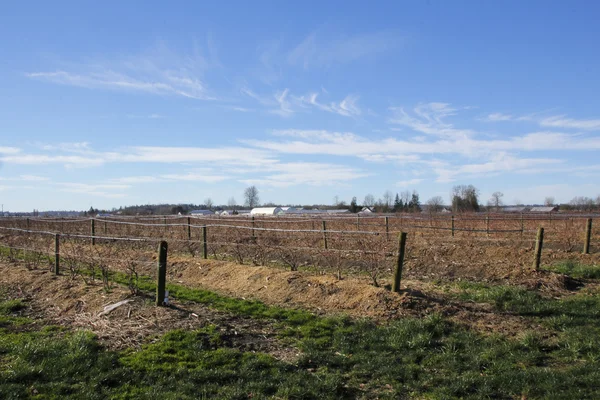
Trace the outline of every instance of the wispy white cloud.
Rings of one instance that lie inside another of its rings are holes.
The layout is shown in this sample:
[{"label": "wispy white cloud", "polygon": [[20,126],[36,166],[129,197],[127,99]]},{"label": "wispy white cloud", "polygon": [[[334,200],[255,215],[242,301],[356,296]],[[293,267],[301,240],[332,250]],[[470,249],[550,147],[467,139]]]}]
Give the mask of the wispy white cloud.
[{"label": "wispy white cloud", "polygon": [[412,179],[399,181],[395,184],[399,187],[407,187],[417,185],[422,182],[423,182],[423,179],[417,178]]},{"label": "wispy white cloud", "polygon": [[488,114],[484,120],[491,122],[505,121],[509,121],[515,119],[512,115],[500,113],[490,113],[492,114]]},{"label": "wispy white cloud", "polygon": [[117,184],[96,184],[76,183],[72,183],[56,183],[60,191],[72,193],[83,194],[94,196],[109,198],[118,198],[125,197],[127,193],[123,192],[130,187],[129,185]]},{"label": "wispy white cloud", "polygon": [[21,150],[21,149],[14,147],[12,147],[0,146],[0,154],[16,154],[20,152]]},{"label": "wispy white cloud", "polygon": [[510,172],[516,172],[534,167],[553,165],[560,165],[564,161],[559,159],[537,158],[519,158],[509,154],[503,153],[498,153],[492,160],[478,164],[467,164],[458,166],[454,166],[450,168],[437,168],[433,170],[438,176],[436,182],[451,182],[459,178],[462,179],[483,176],[488,176],[501,173]]},{"label": "wispy white cloud", "polygon": [[306,106],[308,105],[313,106],[321,110],[349,117],[357,116],[361,114],[361,110],[357,104],[360,96],[354,95],[349,95],[339,102],[322,103],[317,100],[319,93],[311,93],[305,96],[295,97],[300,106]]},{"label": "wispy white cloud", "polygon": [[283,163],[271,166],[267,175],[246,179],[240,179],[241,182],[252,185],[260,185],[278,187],[287,187],[297,185],[303,185],[320,186],[338,184],[368,176],[369,174],[356,168],[340,165],[325,163],[291,162],[293,163]]},{"label": "wispy white cloud", "polygon": [[412,113],[406,111],[401,107],[394,107],[390,108],[394,115],[387,121],[391,123],[404,126],[409,128],[416,132],[436,136],[447,138],[466,138],[474,135],[475,131],[468,129],[460,129],[456,128],[451,124],[444,121],[445,118],[456,114],[457,109],[452,107],[447,103],[431,102],[433,103],[422,103],[413,108]]},{"label": "wispy white cloud", "polygon": [[389,51],[403,44],[404,38],[393,32],[378,32],[333,38],[332,35],[323,31],[311,33],[300,43],[292,50],[288,54],[287,59],[289,64],[302,66],[306,69],[313,67],[329,67],[335,64],[342,64],[354,61],[365,57],[369,57]]},{"label": "wispy white cloud", "polygon": [[569,129],[587,130],[590,131],[600,130],[600,119],[576,119],[568,118],[564,115],[560,115],[556,116],[552,116],[541,119],[539,122],[541,126],[546,127]]},{"label": "wispy white cloud", "polygon": [[0,177],[0,181],[20,181],[33,182],[31,181],[40,182],[48,181],[51,179],[50,178],[33,175],[29,175],[25,174],[26,175],[20,175],[16,177]]},{"label": "wispy white cloud", "polygon": [[207,87],[204,81],[203,76],[208,69],[218,65],[212,50],[209,58],[200,53],[198,46],[183,56],[170,50],[165,43],[160,42],[151,50],[143,54],[139,54],[124,58],[101,60],[87,63],[73,64],[68,68],[60,68],[43,71],[33,71],[25,73],[27,77],[56,84],[92,89],[112,90],[184,97],[201,100],[212,100],[216,98]]}]

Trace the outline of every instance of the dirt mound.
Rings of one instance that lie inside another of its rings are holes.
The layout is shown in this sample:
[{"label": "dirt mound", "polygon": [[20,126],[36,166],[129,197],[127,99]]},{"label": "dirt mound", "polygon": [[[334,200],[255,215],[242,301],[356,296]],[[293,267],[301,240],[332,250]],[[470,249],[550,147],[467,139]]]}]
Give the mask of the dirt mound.
[{"label": "dirt mound", "polygon": [[[169,307],[155,307],[153,298],[138,295],[133,297],[128,289],[119,285],[112,285],[107,291],[99,281],[85,283],[81,278],[73,279],[67,276],[56,276],[47,270],[30,270],[18,264],[7,265],[0,263],[0,292],[4,297],[24,299],[28,305],[26,315],[31,318],[49,324],[54,324],[90,330],[98,336],[100,343],[112,349],[135,348],[173,329],[198,329],[210,324],[216,324],[223,338],[227,338],[231,346],[246,351],[259,351],[268,353],[279,359],[288,360],[296,358],[299,352],[288,345],[280,344],[276,337],[275,328],[268,321],[259,321],[213,310],[200,304],[172,300]],[[114,305],[125,300],[123,304],[106,313],[107,306]]]}]

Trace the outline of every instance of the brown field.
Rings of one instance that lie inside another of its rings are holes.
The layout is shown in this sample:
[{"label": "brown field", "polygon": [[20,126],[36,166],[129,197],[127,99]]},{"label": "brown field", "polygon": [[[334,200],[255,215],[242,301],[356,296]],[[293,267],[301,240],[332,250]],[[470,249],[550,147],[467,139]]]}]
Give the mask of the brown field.
[{"label": "brown field", "polygon": [[[376,286],[390,279],[397,259],[398,233],[404,230],[408,235],[403,277],[411,279],[463,279],[481,281],[509,280],[516,283],[530,280],[537,227],[545,228],[542,265],[551,265],[568,261],[590,264],[598,263],[599,257],[597,242],[600,233],[598,227],[593,227],[590,254],[582,254],[586,216],[570,215],[533,215],[465,214],[454,216],[420,216],[409,215],[328,217],[257,217],[253,220],[249,217],[153,217],[86,219],[50,219],[34,218],[4,219],[0,221],[0,245],[32,254],[28,259],[30,263],[48,262],[48,255],[53,257],[55,252],[55,233],[59,233],[60,251],[63,269],[76,269],[77,261],[96,266],[100,271],[116,270],[147,274],[154,274],[157,242],[164,240],[169,243],[169,258],[183,264],[203,257],[203,227],[206,227],[206,249],[208,258],[236,263],[307,271],[323,275],[368,277]],[[94,226],[95,245],[91,245],[92,222]]]}]

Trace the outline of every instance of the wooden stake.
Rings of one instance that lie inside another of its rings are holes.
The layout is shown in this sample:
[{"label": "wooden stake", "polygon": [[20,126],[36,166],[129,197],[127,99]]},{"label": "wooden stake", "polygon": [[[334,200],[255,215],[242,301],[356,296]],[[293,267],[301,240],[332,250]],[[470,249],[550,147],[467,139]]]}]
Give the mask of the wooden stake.
[{"label": "wooden stake", "polygon": [[386,239],[389,239],[389,218],[387,215],[385,218],[385,227],[386,235]]},{"label": "wooden stake", "polygon": [[323,219],[322,224],[323,237],[324,243],[324,247],[327,251],[328,247],[327,237],[326,230],[326,221],[324,220]]},{"label": "wooden stake", "polygon": [[453,238],[455,235],[455,218],[453,214],[451,217],[451,234]]},{"label": "wooden stake", "polygon": [[208,255],[207,246],[207,227],[205,226],[202,227],[203,243],[203,258],[206,259],[207,259]]},{"label": "wooden stake", "polygon": [[91,244],[94,245],[95,245],[96,241],[95,240],[95,220],[93,217],[91,220],[91,236],[92,236],[91,240]]},{"label": "wooden stake", "polygon": [[252,221],[252,238],[256,237],[255,236],[255,217],[253,216],[251,217]]},{"label": "wooden stake", "polygon": [[588,217],[586,225],[585,238],[584,243],[583,254],[589,254],[590,243],[591,239],[592,227],[592,219]]},{"label": "wooden stake", "polygon": [[406,232],[401,232],[399,236],[398,256],[397,258],[393,284],[392,289],[393,292],[398,293],[400,292],[400,288],[402,275],[403,263],[405,253],[405,249],[407,234]]},{"label": "wooden stake", "polygon": [[55,260],[54,271],[55,275],[59,275],[60,265],[60,236],[59,234],[55,234]]},{"label": "wooden stake", "polygon": [[165,297],[166,278],[167,260],[167,255],[168,245],[166,241],[162,241],[159,245],[158,266],[157,274],[156,301],[156,306],[163,306]]},{"label": "wooden stake", "polygon": [[539,270],[543,245],[544,229],[543,227],[539,227],[538,230],[536,239],[536,243],[534,257],[534,262],[533,267],[536,271]]},{"label": "wooden stake", "polygon": [[187,217],[187,232],[188,240],[191,240],[191,218],[189,217]]},{"label": "wooden stake", "polygon": [[488,237],[490,232],[490,229],[489,216],[486,216],[486,233]]}]

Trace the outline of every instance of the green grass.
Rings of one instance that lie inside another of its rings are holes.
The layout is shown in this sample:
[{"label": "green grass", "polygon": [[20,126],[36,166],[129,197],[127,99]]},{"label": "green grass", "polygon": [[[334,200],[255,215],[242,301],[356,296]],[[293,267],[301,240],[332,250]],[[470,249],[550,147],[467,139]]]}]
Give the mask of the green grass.
[{"label": "green grass", "polygon": [[[220,335],[218,327],[212,325],[196,331],[172,331],[141,349],[111,352],[101,347],[93,334],[49,327],[39,330],[39,325],[20,315],[27,304],[17,300],[0,302],[0,320],[6,319],[0,331],[0,398],[94,398],[227,399],[267,398],[296,399],[337,398],[378,398],[385,399],[414,398],[444,399],[451,398],[543,398],[564,399],[600,398],[600,301],[597,294],[586,290],[558,299],[546,297],[522,287],[459,283],[453,295],[460,300],[493,304],[494,312],[517,315],[542,325],[544,330],[523,331],[517,338],[480,334],[453,323],[436,313],[423,318],[404,318],[385,323],[341,317],[319,317],[307,311],[268,306],[260,302],[226,297],[205,290],[170,284],[166,287],[173,298],[201,303],[215,309],[250,318],[265,320],[275,327],[282,346],[293,345],[301,350],[301,356],[292,362],[280,361],[268,354],[241,351]],[[154,291],[155,285],[143,276],[138,283],[142,291]],[[127,276],[115,272],[111,277],[115,282],[127,284]]]},{"label": "green grass", "polygon": [[574,278],[595,279],[600,279],[600,266],[596,265],[587,265],[581,264],[570,260],[563,263],[557,264],[551,266],[547,266],[545,269],[549,271],[561,273],[569,276]]}]

